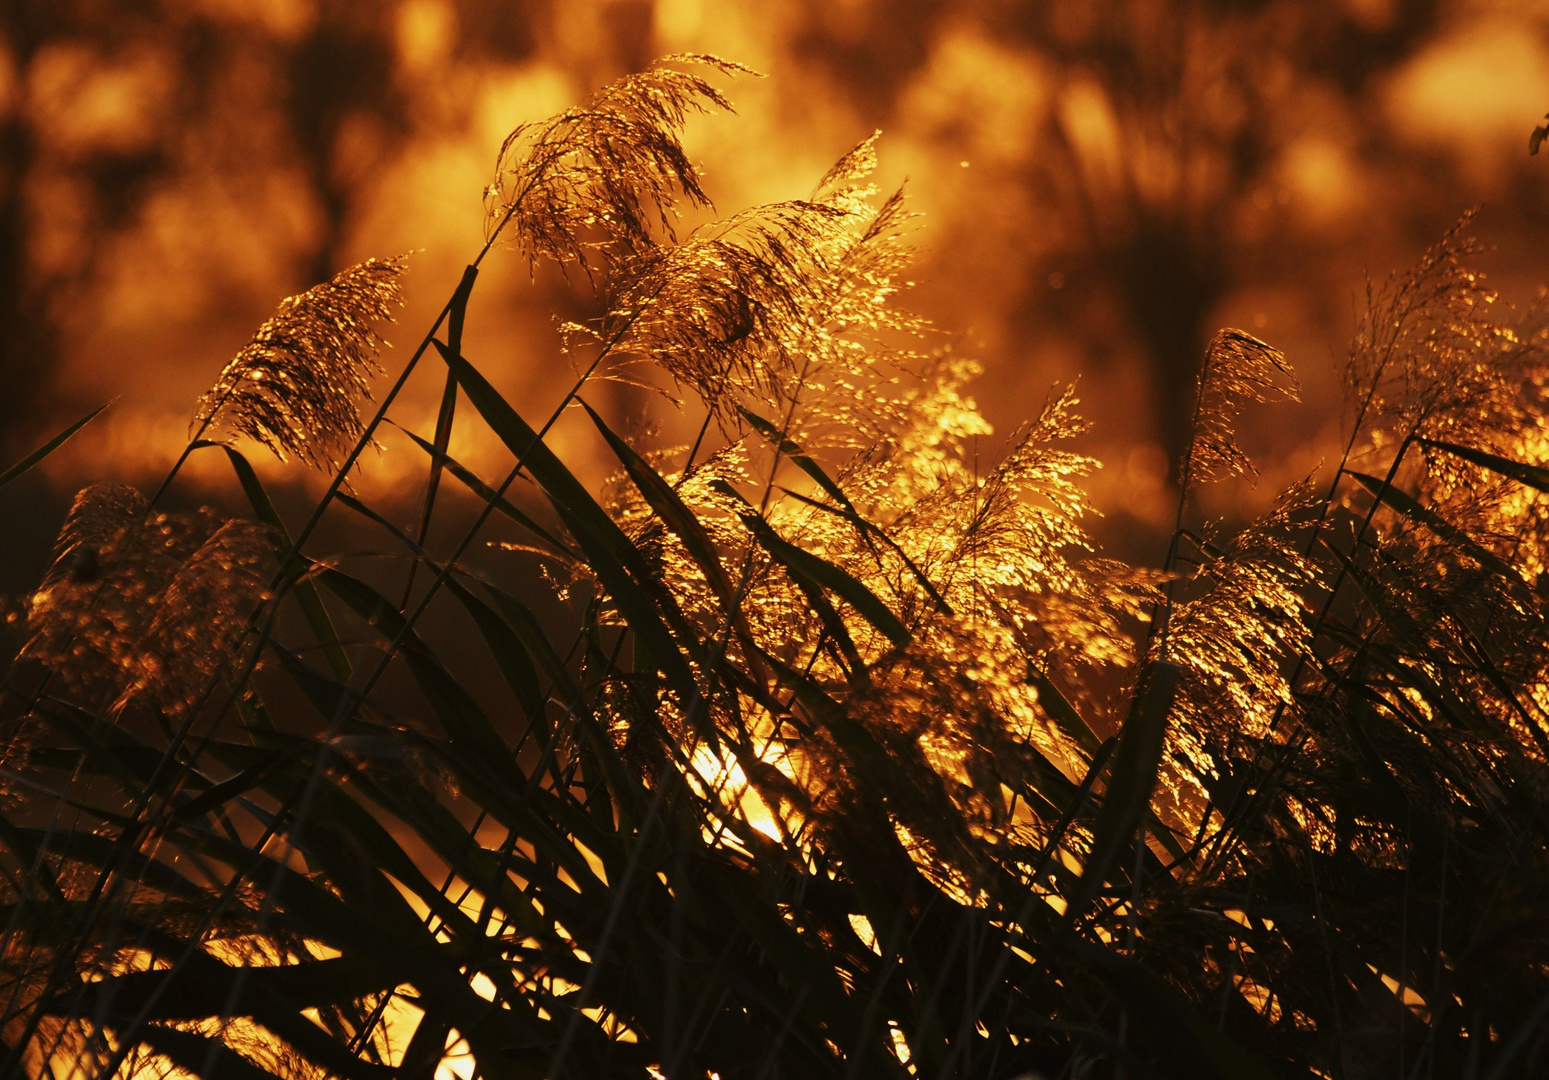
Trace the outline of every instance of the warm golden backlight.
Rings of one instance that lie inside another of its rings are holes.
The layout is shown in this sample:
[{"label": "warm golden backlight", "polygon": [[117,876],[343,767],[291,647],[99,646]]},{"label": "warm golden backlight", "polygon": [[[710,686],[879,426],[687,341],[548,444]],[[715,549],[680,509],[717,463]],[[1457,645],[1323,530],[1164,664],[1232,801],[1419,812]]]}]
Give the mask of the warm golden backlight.
[{"label": "warm golden backlight", "polygon": [[[1503,0],[1277,0],[1248,6],[1136,0],[973,1],[425,0],[162,0],[154,20],[109,1],[113,34],[61,6],[0,25],[0,465],[105,399],[114,403],[28,476],[55,550],[6,610],[17,663],[0,686],[1,1061],[61,1080],[193,1078],[225,1051],[279,1080],[408,1073],[458,1080],[498,1074],[710,1076],[757,1043],[773,1075],[1043,1075],[1050,1061],[1162,1061],[1171,1076],[1204,1062],[1224,1076],[1259,1051],[1327,1075],[1366,1075],[1391,1041],[1401,1075],[1446,1071],[1458,1046],[1517,1054],[1549,1008],[1537,944],[1549,723],[1547,317],[1527,283],[1543,276],[1549,178],[1524,144],[1549,96],[1549,16]],[[1502,941],[1522,941],[1525,976],[1500,996],[1478,974]],[[1457,919],[1459,882],[1485,881],[1512,917],[1470,895]],[[18,568],[45,541],[6,524]]]}]

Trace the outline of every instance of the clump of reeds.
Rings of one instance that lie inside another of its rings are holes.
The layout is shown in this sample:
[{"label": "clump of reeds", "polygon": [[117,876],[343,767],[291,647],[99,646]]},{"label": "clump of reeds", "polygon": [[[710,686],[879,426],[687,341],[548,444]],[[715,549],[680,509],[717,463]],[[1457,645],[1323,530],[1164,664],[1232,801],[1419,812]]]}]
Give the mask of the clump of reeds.
[{"label": "clump of reeds", "polygon": [[[845,155],[808,198],[749,210],[677,237],[674,205],[710,201],[678,137],[689,114],[730,105],[700,71],[743,69],[691,56],[625,79],[551,121],[519,127],[501,150],[488,220],[529,259],[583,267],[602,301],[600,318],[567,334],[590,363],[543,424],[520,416],[461,351],[471,270],[371,421],[357,416],[376,321],[396,298],[397,263],[368,263],[284,305],[199,405],[194,453],[209,425],[335,471],[308,525],[291,535],[234,440],[223,446],[257,520],[155,514],[134,490],[106,484],[81,493],[30,608],[26,660],[46,678],[8,684],[4,716],[30,725],[10,767],[20,800],[2,816],[6,1069],[41,1076],[67,1058],[86,1077],[173,1070],[264,1077],[429,1075],[461,1044],[482,1075],[787,1076],[1528,1076],[1548,1063],[1549,635],[1545,626],[1545,334],[1536,318],[1502,320],[1458,231],[1371,296],[1351,353],[1349,442],[1329,476],[1293,486],[1236,533],[1196,522],[1190,489],[1256,475],[1234,432],[1242,407],[1295,393],[1287,358],[1243,331],[1223,330],[1206,354],[1170,553],[1153,569],[1100,558],[1088,533],[1076,395],[1062,388],[983,465],[989,428],[968,392],[975,369],[896,304],[908,256],[903,195],[875,190],[876,136]],[[422,355],[441,356],[448,379],[436,432],[408,434],[429,460],[418,535],[340,487]],[[646,446],[620,436],[589,398],[592,380],[626,362],[704,416],[692,447]],[[527,603],[535,577],[461,565],[497,514],[563,571],[574,622],[546,624]],[[578,400],[620,465],[603,498],[593,497],[545,441],[550,425]],[[348,508],[402,555],[408,588],[362,560],[308,554],[312,526],[332,507]],[[505,479],[483,478],[447,456],[452,424],[480,423],[512,452]],[[425,547],[443,473],[469,490],[482,511],[445,551]],[[547,510],[509,494],[527,477]]]}]

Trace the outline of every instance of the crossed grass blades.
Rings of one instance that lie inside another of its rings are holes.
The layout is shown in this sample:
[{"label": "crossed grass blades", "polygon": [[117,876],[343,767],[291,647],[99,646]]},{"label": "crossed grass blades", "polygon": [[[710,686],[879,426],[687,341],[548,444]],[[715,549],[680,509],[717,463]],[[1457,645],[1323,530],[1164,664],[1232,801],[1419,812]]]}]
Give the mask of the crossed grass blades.
[{"label": "crossed grass blades", "polygon": [[[1207,355],[1168,562],[1153,571],[1098,558],[1084,532],[1086,459],[1060,447],[1080,426],[1072,392],[1056,390],[989,468],[977,464],[988,429],[964,389],[977,369],[893,305],[907,257],[903,197],[873,188],[874,137],[845,157],[806,200],[753,209],[675,236],[675,206],[709,202],[678,135],[691,113],[729,107],[706,77],[744,72],[712,58],[679,56],[603,90],[587,104],[514,134],[500,153],[485,247],[370,419],[355,413],[402,265],[370,262],[284,304],[201,403],[188,452],[225,455],[254,518],[164,512],[121,484],[87,487],[69,512],[53,563],[13,629],[5,691],[0,1038],[6,1076],[429,1079],[449,1060],[483,1077],[1506,1077],[1540,1075],[1549,1061],[1549,692],[1545,686],[1545,332],[1537,315],[1502,317],[1475,274],[1461,225],[1407,274],[1373,290],[1349,358],[1349,443],[1325,487],[1297,484],[1242,533],[1218,536],[1189,507],[1196,486],[1252,473],[1232,433],[1241,404],[1294,393],[1284,357],[1241,331],[1223,331]],[[582,268],[604,314],[565,332],[581,377],[537,430],[502,398],[460,344],[479,262],[506,241],[529,259]],[[426,355],[446,377],[437,427],[387,451],[425,454],[426,489],[413,527],[349,493],[347,476]],[[618,436],[586,400],[596,379],[651,381],[705,416],[692,447],[645,447]],[[538,580],[477,574],[459,561],[496,513],[524,531],[575,615],[558,630],[527,606]],[[206,437],[242,435],[332,472],[327,492],[298,530],[280,519],[239,445]],[[571,407],[585,410],[620,467],[601,498],[582,486],[543,438]],[[419,622],[431,603],[458,614],[507,692],[499,701],[458,681]],[[306,553],[317,521],[344,510],[401,554],[395,573]],[[479,477],[446,454],[454,424],[479,423],[510,449],[505,478]],[[424,546],[447,477],[482,507],[448,551]],[[413,681],[422,701],[375,692],[390,669]],[[547,510],[506,498],[519,475],[545,497]],[[81,424],[1,476],[8,483]]]}]

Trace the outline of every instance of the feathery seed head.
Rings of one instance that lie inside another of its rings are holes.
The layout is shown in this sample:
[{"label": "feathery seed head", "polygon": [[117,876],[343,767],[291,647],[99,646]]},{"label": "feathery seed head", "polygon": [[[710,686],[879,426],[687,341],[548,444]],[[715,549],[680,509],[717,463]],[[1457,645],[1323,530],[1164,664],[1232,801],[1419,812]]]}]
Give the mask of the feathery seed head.
[{"label": "feathery seed head", "polygon": [[703,65],[727,75],[756,73],[745,67],[709,55],[683,54],[663,58],[646,71],[626,76],[597,91],[588,102],[541,122],[520,124],[506,138],[498,154],[494,181],[485,191],[487,233],[491,238],[509,224],[513,242],[533,264],[542,257],[590,271],[589,255],[634,257],[655,246],[657,230],[672,239],[676,200],[681,196],[697,207],[711,204],[698,172],[680,142],[681,129],[690,114],[732,109],[731,103],[703,77],[662,65],[673,63]]},{"label": "feathery seed head", "polygon": [[78,492],[65,520],[55,547],[55,561],[28,602],[29,639],[23,654],[44,663],[53,671],[61,689],[85,703],[99,705],[111,700],[121,689],[133,662],[140,633],[173,573],[219,525],[211,512],[147,516],[146,500],[137,490],[121,484],[98,484]]},{"label": "feathery seed head", "polygon": [[861,210],[870,196],[876,194],[875,186],[864,182],[876,170],[878,163],[877,144],[882,134],[881,129],[877,129],[839,159],[822,178],[814,190],[813,200],[827,202],[852,212]]},{"label": "feathery seed head", "polygon": [[[1310,478],[1286,488],[1266,513],[1219,549],[1201,543],[1203,560],[1192,581],[1204,591],[1177,605],[1168,622],[1168,656],[1184,670],[1173,712],[1178,721],[1169,725],[1170,764],[1163,773],[1174,797],[1183,799],[1242,749],[1245,740],[1265,739],[1275,713],[1293,702],[1292,686],[1287,676],[1286,663],[1306,655],[1310,644],[1303,597],[1322,583],[1319,566],[1300,551],[1293,537],[1301,518],[1320,502]],[[1152,642],[1153,654],[1160,655],[1160,641]]]},{"label": "feathery seed head", "polygon": [[790,202],[750,210],[692,234],[683,243],[650,249],[621,264],[612,284],[613,297],[595,337],[614,354],[656,364],[679,384],[688,386],[726,426],[734,424],[738,405],[789,401],[812,330],[809,316],[820,302],[823,246],[843,224],[841,212],[818,203]]},{"label": "feathery seed head", "polygon": [[252,522],[222,519],[211,510],[147,516],[146,499],[135,489],[119,484],[97,484],[79,492],[60,532],[53,564],[28,602],[29,639],[22,654],[49,667],[61,692],[90,707],[102,708],[132,690],[155,690],[154,703],[172,712],[189,701],[228,653],[267,580],[266,561],[272,561],[272,542],[266,529]]},{"label": "feathery seed head", "polygon": [[234,655],[248,619],[263,596],[275,562],[273,533],[266,525],[235,518],[225,523],[197,549],[170,579],[134,655],[132,680],[119,701],[120,708],[132,698],[142,697],[168,715],[179,718],[198,705],[199,698]]},{"label": "feathery seed head", "polygon": [[1292,368],[1283,353],[1244,331],[1229,328],[1218,331],[1208,346],[1200,377],[1193,438],[1183,466],[1186,471],[1183,481],[1213,482],[1236,477],[1256,477],[1258,472],[1237,443],[1235,428],[1244,403],[1298,400],[1298,388]]},{"label": "feathery seed head", "polygon": [[1512,425],[1498,423],[1503,409],[1513,416],[1518,387],[1511,384],[1508,357],[1522,346],[1511,329],[1494,319],[1494,294],[1485,287],[1482,276],[1467,264],[1484,249],[1466,233],[1474,215],[1465,214],[1409,271],[1395,275],[1381,287],[1368,286],[1367,311],[1354,339],[1345,373],[1348,397],[1356,408],[1357,435],[1399,441],[1412,433],[1486,446]]},{"label": "feathery seed head", "polygon": [[404,256],[387,259],[369,259],[298,295],[286,298],[222,372],[213,387],[200,399],[192,424],[196,430],[214,429],[246,435],[266,446],[283,461],[290,454],[321,470],[331,470],[364,430],[356,405],[362,397],[370,398],[370,376],[380,371],[375,355],[384,343],[373,324],[389,319],[402,302],[398,279],[407,267]]}]

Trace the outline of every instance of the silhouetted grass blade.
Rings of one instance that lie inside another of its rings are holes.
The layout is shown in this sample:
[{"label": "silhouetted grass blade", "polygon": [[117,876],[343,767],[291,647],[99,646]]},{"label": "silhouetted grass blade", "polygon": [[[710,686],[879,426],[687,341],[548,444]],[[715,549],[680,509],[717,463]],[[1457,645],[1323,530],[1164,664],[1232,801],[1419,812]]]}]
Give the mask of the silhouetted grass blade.
[{"label": "silhouetted grass blade", "polygon": [[[295,596],[335,675],[346,682],[353,672],[348,655],[340,643],[331,618],[314,584],[305,574],[298,557],[292,566],[283,568]],[[257,475],[245,457],[229,446],[222,446],[258,519],[273,529],[277,538],[277,551],[282,558],[293,546],[289,533]]]},{"label": "silhouetted grass blade", "polygon": [[843,569],[802,549],[780,537],[760,516],[746,513],[741,519],[762,546],[792,574],[829,590],[842,598],[895,645],[904,647],[913,639],[910,631],[876,595],[862,583]]},{"label": "silhouetted grass blade", "polygon": [[0,473],[0,489],[28,471],[51,454],[82,428],[107,408],[106,404],[92,411],[65,429],[38,448]]},{"label": "silhouetted grass blade", "polygon": [[595,411],[583,401],[582,405],[642,495],[668,528],[681,540],[723,602],[730,605],[733,590],[710,537],[693,513],[669,483],[621,438],[612,431]]},{"label": "silhouetted grass blade", "polygon": [[486,502],[494,505],[497,511],[543,541],[550,551],[561,556],[573,564],[579,564],[582,558],[566,544],[502,496],[498,496],[494,490],[470,470],[451,457],[437,451],[432,445],[406,429],[401,429],[412,441],[429,455],[441,461],[448,470],[473,493]]},{"label": "silhouetted grass blade", "polygon": [[1544,492],[1549,492],[1549,469],[1511,460],[1494,454],[1444,441],[1420,438],[1419,442],[1425,446],[1442,450],[1487,469]]},{"label": "silhouetted grass blade", "polygon": [[[156,1001],[145,1021],[156,1022],[205,1019],[211,1015],[211,1006],[237,995],[237,1015],[249,1016],[279,1036],[304,1057],[344,1080],[391,1080],[392,1070],[357,1057],[302,1013],[304,1008],[348,1002],[331,996],[321,996],[315,991],[327,984],[321,981],[298,1001],[285,991],[305,986],[288,970],[284,981],[263,977],[263,972],[245,971],[195,951],[186,965],[175,972],[146,971],[104,980],[87,986],[84,1001],[70,1003],[69,1008],[84,1008],[112,1028],[128,1028],[142,1015],[142,1002]],[[374,980],[355,980],[362,993],[383,988],[380,972]]]},{"label": "silhouetted grass blade", "polygon": [[1102,742],[1072,703],[1045,673],[1029,668],[1028,678],[1038,691],[1040,704],[1048,714],[1055,721],[1090,754],[1096,754]]},{"label": "silhouetted grass blade", "polygon": [[[423,545],[427,537],[445,456],[450,440],[455,414],[457,385],[454,374],[449,370],[444,385],[433,437],[433,453],[416,537],[419,544]],[[467,304],[478,273],[477,267],[469,265],[466,269],[450,301],[448,315],[448,343],[451,352],[460,354]]]},{"label": "silhouetted grass blade", "polygon": [[1071,918],[1078,918],[1098,894],[1127,851],[1132,851],[1140,824],[1147,817],[1161,759],[1169,713],[1183,673],[1177,665],[1159,660],[1143,671],[1131,710],[1122,729],[1094,831],[1091,853],[1083,869],[1077,896],[1071,898],[1068,910]]},{"label": "silhouetted grass blade", "polygon": [[474,699],[445,668],[393,604],[369,585],[337,569],[325,568],[318,573],[318,580],[382,634],[387,641],[399,641],[399,651],[414,679],[438,718],[452,737],[466,742],[493,763],[509,762],[510,751]]},{"label": "silhouetted grass blade", "polygon": [[939,610],[950,614],[951,609],[929,578],[906,552],[884,531],[863,516],[835,480],[797,444],[768,421],[744,408],[739,408],[739,414],[783,455],[793,462],[837,504],[835,508],[808,498],[795,492],[786,492],[791,496],[820,510],[836,514],[851,524],[869,542],[874,537],[883,541],[899,556],[931,598]]},{"label": "silhouetted grass blade", "polygon": [[1128,1013],[1169,1075],[1232,1080],[1268,1080],[1272,1076],[1247,1051],[1216,1031],[1194,1007],[1163,980],[1132,959],[1103,946],[1084,942],[1075,945],[1077,955],[1096,971],[1128,1009]]},{"label": "silhouetted grass blade", "polygon": [[484,639],[499,670],[533,725],[542,726],[545,697],[540,688],[538,673],[520,637],[502,617],[454,578],[447,578],[446,587],[466,609]]},{"label": "silhouetted grass blade", "polygon": [[194,1076],[207,1072],[231,1080],[287,1080],[260,1067],[226,1047],[221,1038],[158,1025],[149,1025],[135,1032],[135,1037],[157,1054]]},{"label": "silhouetted grass blade", "polygon": [[474,407],[543,489],[586,554],[590,566],[636,633],[646,640],[669,683],[687,707],[697,694],[695,679],[659,612],[657,600],[641,585],[653,576],[638,550],[569,471],[488,382],[462,357],[443,351],[443,355]]},{"label": "silhouetted grass blade", "polygon": [[1441,538],[1459,545],[1484,566],[1496,573],[1511,576],[1515,573],[1504,560],[1486,549],[1464,531],[1402,491],[1376,477],[1347,469],[1345,474],[1354,479],[1385,504],[1408,519],[1429,529]]}]

